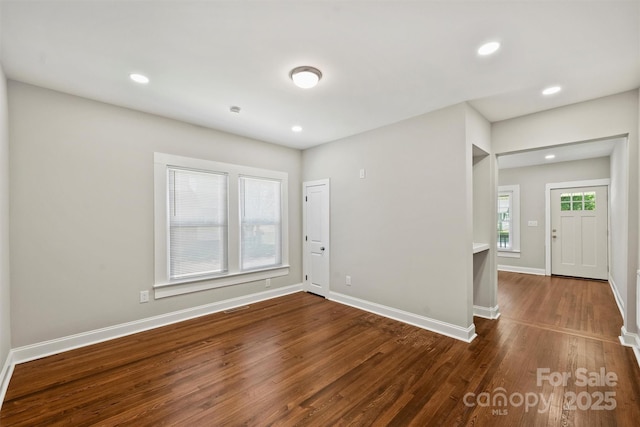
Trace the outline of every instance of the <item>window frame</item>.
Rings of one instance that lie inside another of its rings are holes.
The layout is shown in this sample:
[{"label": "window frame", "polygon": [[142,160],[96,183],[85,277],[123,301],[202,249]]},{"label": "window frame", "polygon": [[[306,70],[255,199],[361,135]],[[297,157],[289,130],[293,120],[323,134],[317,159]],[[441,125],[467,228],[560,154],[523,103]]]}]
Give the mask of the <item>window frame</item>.
[{"label": "window frame", "polygon": [[[154,291],[156,299],[194,292],[289,275],[288,224],[288,173],[226,163],[155,152],[154,158]],[[169,241],[168,212],[169,208],[168,167],[187,169],[226,174],[228,178],[227,207],[227,272],[200,276],[171,281],[169,270]],[[240,241],[241,237],[240,200],[240,176],[247,176],[280,181],[281,227],[281,264],[247,271],[241,269]]]},{"label": "window frame", "polygon": [[245,225],[243,216],[246,208],[245,201],[242,196],[246,194],[246,188],[243,188],[243,179],[245,183],[251,180],[260,181],[277,182],[280,188],[280,201],[281,207],[279,221],[276,228],[280,230],[277,246],[280,252],[276,257],[282,259],[282,209],[282,181],[278,179],[245,175],[241,175],[238,177],[239,199],[239,203],[240,225],[239,229],[240,237],[240,253],[239,266],[240,270],[245,272],[252,271],[257,271],[272,268],[283,263],[280,260],[280,264],[275,264],[259,267],[255,267],[247,268],[243,267],[243,257],[245,249],[243,246],[243,226]]},{"label": "window frame", "polygon": [[[510,208],[511,212],[510,225],[510,240],[511,246],[506,248],[500,247],[499,244],[499,237],[498,235],[497,246],[498,256],[511,257],[519,257],[520,251],[520,190],[519,185],[506,185],[498,187],[498,195],[496,199],[496,212],[498,212],[498,200],[500,196],[508,195],[510,198]],[[495,233],[498,233],[497,228]]]},{"label": "window frame", "polygon": [[[597,210],[596,192],[592,191],[583,191],[579,192],[571,192],[561,193],[560,206],[560,212],[588,212]],[[587,203],[593,203],[593,208],[589,209],[587,206]],[[564,209],[563,204],[568,203],[569,209]],[[562,197],[569,197],[569,200],[565,201],[562,200]],[[593,195],[593,200],[587,200],[587,197]],[[575,209],[577,203],[580,209]],[[579,196],[579,200],[575,198]]]},{"label": "window frame", "polygon": [[[199,169],[189,169],[182,167],[178,167],[171,165],[166,168],[168,176],[168,189],[167,212],[168,254],[169,263],[168,261],[169,281],[181,281],[194,278],[220,276],[225,274],[228,270],[228,243],[228,218],[229,208],[228,206],[229,178],[227,174],[218,172],[206,171]],[[172,228],[179,228],[178,224],[172,225],[175,214],[171,215],[171,211],[176,208],[176,191],[171,192],[172,173],[174,182],[178,173],[192,175],[204,174],[213,175],[224,178],[224,205],[222,210],[224,213],[224,224],[218,224],[223,225],[224,229],[222,241],[222,256],[220,260],[221,269],[216,271],[212,271],[206,274],[200,273],[183,273],[181,277],[176,277],[176,273],[171,271],[172,267],[171,261],[172,257],[171,242]],[[174,195],[173,200],[171,196],[172,192]]]}]

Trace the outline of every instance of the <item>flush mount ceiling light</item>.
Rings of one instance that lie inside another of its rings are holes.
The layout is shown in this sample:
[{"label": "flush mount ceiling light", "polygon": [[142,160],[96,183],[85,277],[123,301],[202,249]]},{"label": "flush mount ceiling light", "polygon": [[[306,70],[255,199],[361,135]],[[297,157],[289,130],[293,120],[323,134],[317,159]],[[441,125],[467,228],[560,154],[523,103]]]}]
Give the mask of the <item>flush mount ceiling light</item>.
[{"label": "flush mount ceiling light", "polygon": [[295,126],[292,126],[291,130],[294,132],[298,133],[302,131],[302,127],[298,125],[293,125]]},{"label": "flush mount ceiling light", "polygon": [[545,159],[550,160],[555,158],[555,155],[553,154],[548,154],[550,155],[547,155],[546,154]]},{"label": "flush mount ceiling light", "polygon": [[293,69],[290,73],[290,77],[293,81],[295,85],[301,88],[307,89],[316,86],[322,77],[322,73],[316,68],[309,66],[301,66]]},{"label": "flush mount ceiling light", "polygon": [[477,51],[478,55],[484,56],[492,54],[496,52],[500,47],[500,43],[496,41],[492,41],[494,42],[489,42],[482,45]]},{"label": "flush mount ceiling light", "polygon": [[150,83],[149,82],[149,78],[146,76],[141,74],[135,73],[133,73],[129,75],[130,79],[137,83],[144,84]]},{"label": "flush mount ceiling light", "polygon": [[229,111],[233,113],[238,114],[240,113],[241,109],[239,106],[231,106],[229,110]]},{"label": "flush mount ceiling light", "polygon": [[542,94],[546,96],[555,94],[561,91],[561,87],[559,86],[553,86],[551,87],[545,88],[542,92]]}]

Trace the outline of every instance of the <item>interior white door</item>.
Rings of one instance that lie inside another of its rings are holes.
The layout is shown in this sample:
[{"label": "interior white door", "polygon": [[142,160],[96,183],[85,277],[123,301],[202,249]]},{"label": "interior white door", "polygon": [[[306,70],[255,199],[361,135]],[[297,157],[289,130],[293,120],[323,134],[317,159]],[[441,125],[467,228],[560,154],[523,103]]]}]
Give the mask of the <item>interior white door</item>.
[{"label": "interior white door", "polygon": [[304,290],[326,297],[329,293],[330,259],[330,188],[329,179],[304,183],[304,206],[303,210],[304,216],[303,224],[304,232]]},{"label": "interior white door", "polygon": [[608,194],[606,186],[551,189],[551,274],[560,275],[607,280],[608,276]]}]

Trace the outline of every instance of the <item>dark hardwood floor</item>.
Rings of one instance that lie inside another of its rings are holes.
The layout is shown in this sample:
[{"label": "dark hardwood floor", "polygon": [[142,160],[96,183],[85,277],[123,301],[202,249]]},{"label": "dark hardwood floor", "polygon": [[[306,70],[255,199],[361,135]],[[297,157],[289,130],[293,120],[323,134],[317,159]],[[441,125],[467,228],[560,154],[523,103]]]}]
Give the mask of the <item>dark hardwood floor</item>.
[{"label": "dark hardwood floor", "polygon": [[[211,315],[16,366],[0,416],[0,426],[104,426],[123,425],[140,426],[299,425],[332,426],[336,425],[551,426],[636,426],[640,421],[640,370],[631,349],[620,346],[618,338],[622,321],[608,284],[603,282],[499,273],[499,300],[502,316],[498,321],[475,318],[478,337],[469,344],[303,293],[255,304],[245,310]],[[608,377],[608,384],[596,383],[602,369]],[[565,383],[559,376],[566,371],[571,375]],[[546,368],[545,379],[537,371]]]}]

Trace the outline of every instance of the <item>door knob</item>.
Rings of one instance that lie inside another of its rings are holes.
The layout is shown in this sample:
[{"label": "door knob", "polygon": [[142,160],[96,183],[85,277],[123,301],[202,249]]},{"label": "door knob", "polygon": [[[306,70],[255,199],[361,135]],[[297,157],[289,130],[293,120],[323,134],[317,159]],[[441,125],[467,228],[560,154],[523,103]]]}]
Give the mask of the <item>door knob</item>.
[{"label": "door knob", "polygon": [[321,252],[322,251],[325,251],[325,247],[320,247]]}]

